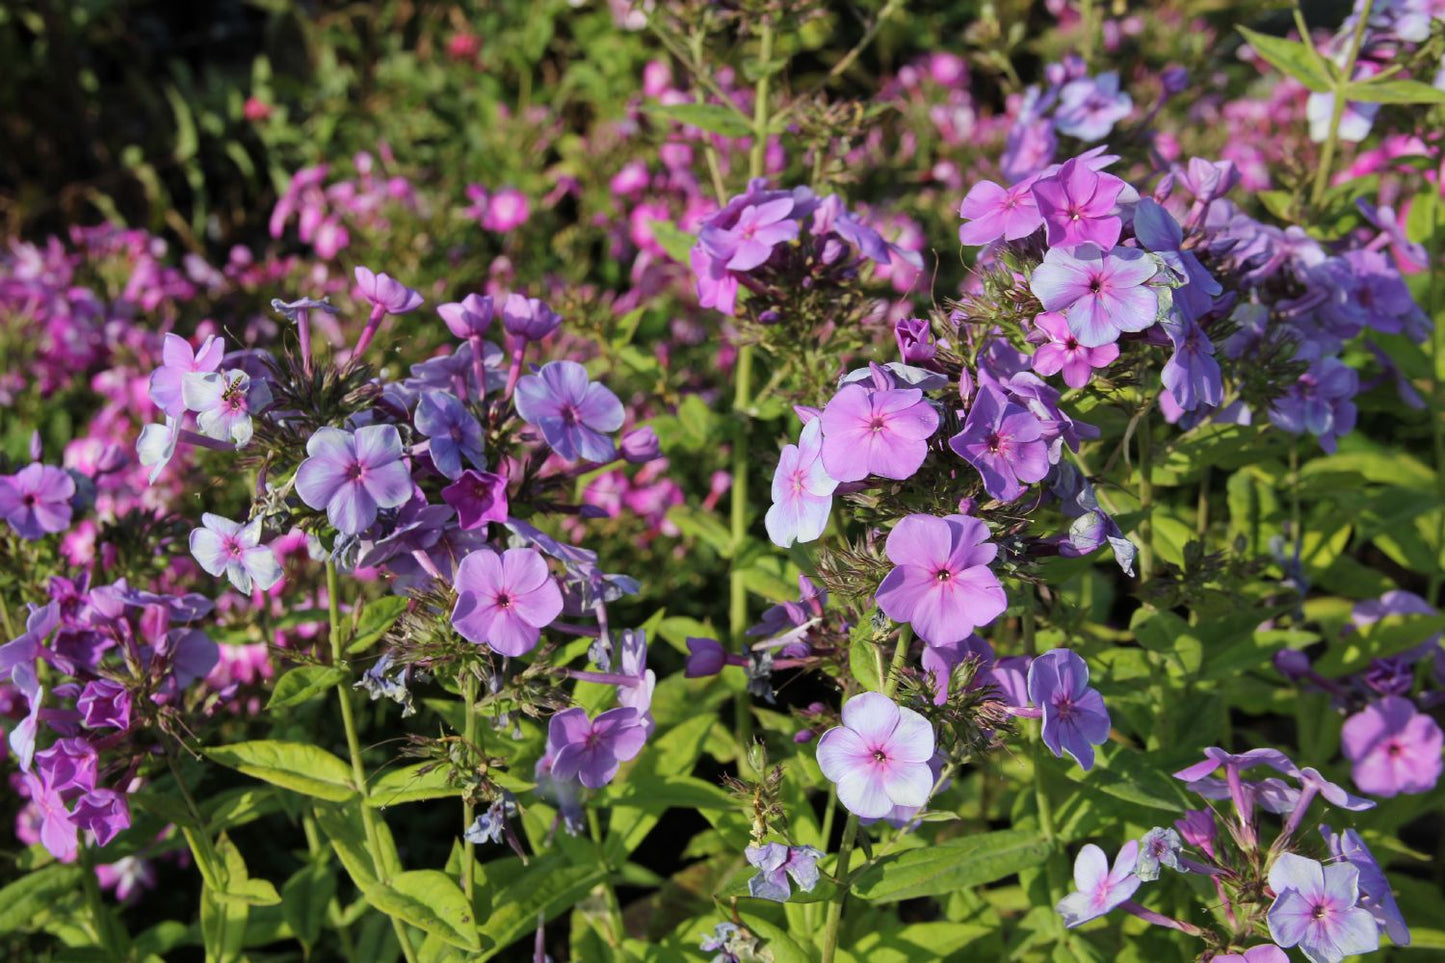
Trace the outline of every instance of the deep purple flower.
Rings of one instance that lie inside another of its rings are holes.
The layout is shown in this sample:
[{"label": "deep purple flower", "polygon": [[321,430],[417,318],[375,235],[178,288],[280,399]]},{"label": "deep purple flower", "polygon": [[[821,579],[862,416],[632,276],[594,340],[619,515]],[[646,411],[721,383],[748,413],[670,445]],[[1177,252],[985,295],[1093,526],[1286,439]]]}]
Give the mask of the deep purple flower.
[{"label": "deep purple flower", "polygon": [[475,643],[485,644],[504,656],[520,656],[536,646],[541,629],[551,624],[562,612],[562,595],[541,554],[530,548],[515,548],[501,553],[485,550],[471,553],[460,563],[454,580],[458,598],[451,616],[452,624],[463,637]]},{"label": "deep purple flower", "polygon": [[443,501],[457,512],[459,526],[464,531],[470,531],[480,528],[489,521],[504,522],[508,519],[509,503],[507,489],[508,479],[500,474],[469,469],[461,473],[456,481],[441,490]]},{"label": "deep purple flower", "polygon": [[640,716],[634,708],[622,707],[603,712],[594,719],[589,719],[583,708],[567,709],[552,716],[549,723],[548,738],[548,752],[553,758],[551,775],[556,779],[566,780],[576,776],[585,787],[598,789],[610,782],[620,767],[620,763],[634,758],[645,744],[647,735]]},{"label": "deep purple flower", "polygon": [[186,408],[197,413],[197,425],[204,436],[217,440],[232,442],[238,449],[248,444],[253,434],[252,416],[262,412],[273,402],[269,384],[262,378],[253,379],[242,370],[229,370],[224,372],[194,372],[181,377],[181,392]]},{"label": "deep purple flower", "polygon": [[1358,413],[1353,399],[1359,388],[1358,376],[1354,369],[1334,357],[1324,357],[1314,362],[1286,394],[1276,399],[1269,411],[1270,421],[1277,427],[1295,434],[1309,433],[1318,437],[1321,448],[1332,454],[1337,448],[1337,438],[1353,430]]},{"label": "deep purple flower", "polygon": [[927,364],[936,356],[937,348],[933,335],[930,322],[924,318],[907,318],[898,320],[894,326],[895,339],[899,348],[900,356],[905,364],[914,365]]},{"label": "deep purple flower", "polygon": [[950,439],[950,447],[979,471],[988,494],[1004,502],[1012,501],[1022,494],[1025,485],[1040,481],[1049,471],[1049,453],[1040,422],[1028,409],[1012,403],[996,388],[986,384],[976,395],[963,429]]},{"label": "deep purple flower", "polygon": [[718,674],[727,663],[727,652],[720,643],[711,638],[687,637],[685,641],[688,652],[684,675],[688,678],[701,678]]},{"label": "deep purple flower", "polygon": [[1027,684],[1030,701],[1042,711],[1042,736],[1044,744],[1059,758],[1066,750],[1086,771],[1093,766],[1094,747],[1107,741],[1110,729],[1110,718],[1101,694],[1089,686],[1089,670],[1084,660],[1074,652],[1063,649],[1054,649],[1034,659],[1029,668]]},{"label": "deep purple flower", "polygon": [[804,426],[797,445],[788,445],[783,448],[772,482],[772,503],[765,517],[767,531],[774,544],[786,548],[796,542],[809,542],[819,538],[827,526],[832,506],[832,497],[838,482],[829,475],[822,462],[822,421],[815,419]]},{"label": "deep purple flower", "polygon": [[1070,328],[1064,315],[1056,312],[1042,312],[1034,318],[1034,327],[1049,340],[1038,346],[1031,359],[1032,369],[1040,375],[1050,376],[1062,372],[1065,383],[1072,388],[1081,388],[1088,384],[1094,369],[1106,367],[1119,357],[1118,344],[1113,343],[1091,348],[1083,346]]},{"label": "deep purple flower", "polygon": [[825,777],[836,784],[838,799],[848,811],[865,818],[882,818],[896,806],[922,807],[926,804],[935,780],[928,763],[934,752],[934,733],[928,721],[917,712],[899,706],[881,693],[867,692],[849,699],[842,709],[842,725],[828,730],[819,741],[816,758]]},{"label": "deep purple flower", "polygon": [[1390,695],[1368,706],[1345,721],[1341,737],[1343,755],[1353,764],[1353,780],[1362,791],[1383,797],[1427,792],[1434,788],[1442,772],[1442,730],[1432,717],[1418,711],[1410,700]]},{"label": "deep purple flower", "polygon": [[1129,248],[1116,248],[1106,253],[1093,244],[1082,244],[1072,248],[1051,248],[1031,277],[1031,289],[1046,310],[1064,312],[1070,328],[1084,347],[1097,347],[1115,342],[1121,333],[1141,331],[1153,325],[1157,319],[1158,297],[1147,283],[1157,273],[1157,265],[1145,252]]},{"label": "deep purple flower", "polygon": [[1356,905],[1359,899],[1358,870],[1348,862],[1322,866],[1319,862],[1290,853],[1279,855],[1269,871],[1268,882],[1276,897],[1267,914],[1269,933],[1277,945],[1286,948],[1298,946],[1312,963],[1339,963],[1346,957],[1375,951],[1379,946],[1379,929],[1369,911]]},{"label": "deep purple flower", "polygon": [[509,295],[502,308],[503,327],[511,336],[527,342],[538,342],[554,332],[561,326],[562,317],[537,298],[527,298],[515,293]]},{"label": "deep purple flower", "polygon": [[76,708],[81,714],[83,724],[89,729],[106,727],[124,729],[130,725],[131,697],[125,687],[116,682],[103,678],[89,681],[76,701]]},{"label": "deep purple flower", "polygon": [[935,516],[915,513],[900,520],[889,535],[884,550],[895,566],[880,584],[876,597],[880,609],[894,621],[910,623],[919,637],[928,643],[937,645],[960,641],[980,626],[989,624],[1008,607],[1004,590],[988,565],[997,554],[997,546],[988,541],[989,530],[981,520],[965,515]]},{"label": "deep purple flower", "polygon": [[72,809],[72,820],[77,829],[91,832],[94,836],[96,845],[102,847],[106,845],[131,824],[129,808],[126,798],[123,794],[105,788],[96,788],[78,798]]},{"label": "deep purple flower", "polygon": [[430,439],[429,450],[432,462],[446,478],[454,480],[461,476],[463,458],[475,468],[485,470],[486,464],[483,452],[482,430],[476,419],[454,395],[440,391],[429,391],[422,394],[417,404],[414,420],[417,430]]},{"label": "deep purple flower", "polygon": [[817,862],[824,854],[812,846],[791,847],[780,843],[770,843],[762,846],[748,846],[745,850],[746,860],[760,871],[749,880],[749,894],[756,898],[785,902],[792,895],[788,877],[792,877],[802,891],[811,893],[820,878]]},{"label": "deep purple flower", "polygon": [[829,401],[822,414],[822,461],[828,475],[840,482],[860,481],[871,474],[899,480],[911,477],[926,459],[928,438],[938,429],[939,415],[925,399],[920,389],[869,390],[861,384],[846,384]]},{"label": "deep purple flower", "polygon": [[253,585],[263,591],[269,590],[282,578],[283,571],[271,547],[260,545],[262,518],[258,516],[244,525],[218,515],[204,513],[202,517],[203,527],[192,530],[189,540],[190,551],[204,570],[214,577],[226,576],[239,592],[250,594]]},{"label": "deep purple flower", "polygon": [[1117,122],[1128,116],[1133,106],[1131,96],[1119,90],[1119,75],[1112,71],[1101,74],[1095,78],[1077,78],[1065,84],[1059,94],[1059,105],[1054,115],[1054,127],[1061,133],[1087,142],[1099,140],[1107,136]]},{"label": "deep purple flower", "polygon": [[98,772],[98,752],[91,743],[81,738],[64,738],[58,740],[46,749],[36,753],[34,758],[35,770],[46,786],[63,796],[79,795],[94,788]]},{"label": "deep purple flower", "polygon": [[1110,250],[1118,241],[1122,231],[1122,220],[1116,213],[1118,198],[1126,186],[1123,180],[1110,174],[1097,172],[1075,158],[1063,164],[1054,175],[1036,180],[1031,189],[1046,230],[1046,241],[1051,247],[1092,243],[1104,250]]},{"label": "deep purple flower", "polygon": [[319,429],[307,442],[308,458],[302,462],[296,473],[296,490],[305,504],[314,509],[325,509],[332,525],[344,535],[360,535],[375,521],[379,508],[397,508],[409,501],[412,493],[410,473],[403,459],[403,448],[398,430],[392,425],[371,425],[349,432],[330,427]]},{"label": "deep purple flower", "polygon": [[958,228],[959,239],[962,244],[970,246],[986,245],[1002,238],[1010,241],[1026,237],[1036,231],[1043,223],[1037,203],[1031,190],[1032,181],[1025,182],[1006,188],[985,179],[974,184],[965,196],[959,208],[959,216],[969,221]]},{"label": "deep purple flower", "polygon": [[1129,899],[1142,883],[1135,871],[1138,855],[1138,841],[1130,840],[1121,849],[1111,869],[1106,854],[1097,845],[1087,844],[1079,851],[1074,868],[1075,890],[1058,903],[1056,910],[1062,917],[1067,927],[1072,928],[1105,915]]},{"label": "deep purple flower", "polygon": [[12,475],[0,477],[0,518],[4,518],[20,538],[32,541],[68,530],[73,514],[71,499],[76,495],[76,484],[70,474],[60,468],[34,462]]},{"label": "deep purple flower", "polygon": [[543,366],[538,374],[525,376],[517,383],[515,396],[517,411],[525,421],[540,428],[547,443],[558,455],[567,460],[581,459],[599,464],[611,461],[617,453],[609,434],[621,428],[625,415],[623,407],[614,394],[602,384],[590,382],[583,366],[573,361],[552,361]]},{"label": "deep purple flower", "polygon": [[1390,884],[1378,862],[1356,830],[1348,828],[1336,835],[1328,825],[1321,825],[1319,829],[1332,855],[1338,859],[1343,859],[1357,870],[1360,895],[1359,905],[1369,911],[1379,926],[1396,946],[1410,946],[1411,934],[1394,897]]},{"label": "deep purple flower", "polygon": [[1203,407],[1212,408],[1219,405],[1223,397],[1222,374],[1218,363],[1214,358],[1214,345],[1195,321],[1187,321],[1166,323],[1163,327],[1174,346],[1174,352],[1163,368],[1161,380],[1181,410],[1190,411]]},{"label": "deep purple flower", "polygon": [[652,426],[643,426],[626,433],[621,440],[620,449],[623,458],[630,464],[643,464],[655,460],[661,456],[660,442]]},{"label": "deep purple flower", "polygon": [[154,371],[149,381],[149,394],[153,402],[167,415],[179,418],[187,409],[182,393],[183,376],[193,372],[215,372],[219,367],[225,352],[224,340],[209,335],[198,350],[194,350],[186,339],[174,334],[166,334],[162,350],[163,365]]},{"label": "deep purple flower", "polygon": [[1185,816],[1173,823],[1186,843],[1202,851],[1212,859],[1215,855],[1214,842],[1217,836],[1217,825],[1212,809],[1186,810]]}]

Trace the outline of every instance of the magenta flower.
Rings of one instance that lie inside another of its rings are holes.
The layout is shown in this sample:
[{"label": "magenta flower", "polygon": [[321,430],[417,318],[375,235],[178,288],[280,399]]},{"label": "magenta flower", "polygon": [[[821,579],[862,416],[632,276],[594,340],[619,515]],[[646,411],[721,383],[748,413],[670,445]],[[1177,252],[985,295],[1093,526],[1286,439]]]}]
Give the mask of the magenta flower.
[{"label": "magenta flower", "polygon": [[129,807],[125,796],[112,790],[101,788],[96,788],[77,799],[74,804],[71,818],[78,830],[88,831],[94,835],[96,846],[104,847],[131,824]]},{"label": "magenta flower", "polygon": [[880,609],[894,621],[910,623],[919,637],[929,644],[942,645],[960,641],[973,633],[978,626],[989,624],[1008,607],[1004,590],[988,565],[997,554],[997,546],[988,541],[988,527],[978,519],[962,515],[939,517],[916,513],[900,520],[889,535],[884,550],[896,567],[883,579],[875,596]]},{"label": "magenta flower", "polygon": [[88,682],[76,702],[76,708],[80,713],[83,724],[88,728],[106,728],[127,729],[130,723],[131,699],[125,687],[116,682],[102,678]]},{"label": "magenta flower", "polygon": [[823,438],[822,461],[828,475],[839,482],[859,481],[871,474],[899,480],[912,477],[927,456],[927,442],[939,425],[939,415],[925,399],[920,389],[892,389],[871,391],[860,384],[849,384],[842,387],[824,408],[821,418]]},{"label": "magenta flower", "polygon": [[461,560],[454,582],[458,597],[451,615],[451,623],[463,637],[475,643],[485,644],[502,655],[519,656],[533,649],[539,640],[541,629],[551,624],[561,613],[563,605],[561,591],[549,572],[544,558],[532,548],[514,548],[499,554],[489,550],[473,552]]},{"label": "magenta flower", "polygon": [[790,217],[795,206],[792,196],[785,196],[777,199],[743,207],[732,228],[706,227],[698,237],[710,255],[732,271],[748,271],[766,262],[778,245],[797,239],[800,224]]},{"label": "magenta flower", "polygon": [[494,315],[494,305],[492,297],[469,294],[460,302],[440,304],[436,309],[454,337],[463,340],[484,336],[491,323]]},{"label": "magenta flower", "polygon": [[521,418],[540,429],[548,445],[561,457],[568,460],[581,459],[599,464],[611,461],[616,455],[614,443],[608,435],[621,427],[625,416],[624,408],[614,394],[602,384],[590,382],[583,366],[573,361],[554,361],[543,365],[538,374],[522,377],[515,388],[516,408]]},{"label": "magenta flower", "polygon": [[216,440],[233,442],[238,449],[248,444],[253,434],[252,416],[265,410],[273,400],[268,383],[263,379],[253,379],[240,369],[223,372],[193,372],[181,377],[182,397],[186,408],[197,413],[197,424],[202,434]]},{"label": "magenta flower", "polygon": [[76,494],[75,480],[63,469],[34,462],[12,475],[0,477],[0,518],[5,519],[20,538],[31,541],[65,531],[70,527],[73,514],[71,500]]},{"label": "magenta flower", "polygon": [[986,180],[974,184],[965,196],[959,208],[959,216],[969,221],[958,228],[959,239],[962,244],[970,246],[986,245],[1001,238],[1009,241],[1026,237],[1036,231],[1043,223],[1037,203],[1031,191],[1031,182],[1026,182],[1007,188]]},{"label": "magenta flower", "polygon": [[888,815],[895,806],[921,807],[926,804],[935,782],[929,763],[935,744],[934,732],[926,719],[915,711],[899,706],[881,693],[867,692],[850,699],[842,708],[842,725],[828,730],[818,742],[817,759],[824,776],[836,784],[837,797],[846,809],[860,817],[876,819]]},{"label": "magenta flower", "polygon": [[1353,765],[1353,779],[1361,791],[1387,798],[1403,793],[1411,794],[1427,792],[1434,788],[1442,773],[1442,730],[1432,717],[1418,711],[1410,700],[1397,696],[1388,696],[1370,705],[1345,721],[1342,733],[1342,753]]},{"label": "magenta flower", "polygon": [[996,388],[986,385],[977,393],[963,429],[950,439],[950,447],[979,471],[988,494],[1004,502],[1012,501],[1022,494],[1025,485],[1039,481],[1047,475],[1050,467],[1047,441],[1043,438],[1043,425],[1028,409],[1012,403]]},{"label": "magenta flower", "polygon": [[354,273],[357,294],[373,306],[373,312],[398,315],[411,312],[420,306],[424,300],[420,294],[385,273],[375,273],[363,266],[356,266]]},{"label": "magenta flower", "polygon": [[40,822],[40,841],[51,855],[61,862],[73,862],[78,853],[78,831],[63,800],[58,792],[45,784],[33,773],[25,773],[23,777],[32,803],[36,808]]},{"label": "magenta flower", "polygon": [[1093,370],[1106,367],[1119,357],[1119,346],[1113,343],[1091,348],[1083,346],[1070,328],[1064,315],[1056,312],[1042,312],[1034,318],[1034,326],[1049,339],[1036,349],[1031,361],[1032,369],[1040,375],[1049,376],[1062,372],[1065,383],[1071,388],[1082,388],[1090,381]]},{"label": "magenta flower", "polygon": [[203,527],[192,530],[189,540],[190,551],[204,571],[216,578],[225,575],[238,591],[249,594],[254,586],[265,592],[281,580],[283,571],[271,547],[260,545],[262,518],[258,517],[244,525],[216,514],[204,513],[202,517]]},{"label": "magenta flower", "polygon": [[215,372],[221,364],[225,349],[223,339],[208,335],[199,350],[194,350],[186,339],[174,334],[166,334],[162,351],[163,365],[152,374],[149,381],[149,397],[167,416],[180,417],[187,409],[182,393],[183,376],[193,372]]},{"label": "magenta flower", "polygon": [[586,787],[596,789],[608,784],[615,776],[622,762],[632,759],[640,752],[646,742],[647,731],[638,712],[634,708],[622,707],[606,711],[591,720],[583,708],[572,708],[554,714],[549,721],[548,738],[548,755],[552,758],[551,776],[559,781],[576,777]]},{"label": "magenta flower", "polygon": [[491,521],[504,522],[508,519],[509,503],[507,492],[507,478],[499,474],[468,469],[453,483],[442,489],[442,500],[457,512],[459,526],[464,531],[472,531]]},{"label": "magenta flower", "polygon": [[499,190],[491,196],[481,220],[482,227],[493,232],[504,233],[514,230],[526,222],[531,214],[528,198],[519,189],[508,187]]},{"label": "magenta flower", "polygon": [[765,518],[768,534],[774,544],[786,548],[796,542],[810,542],[820,537],[827,525],[832,505],[832,496],[838,482],[829,476],[822,463],[822,424],[818,418],[803,426],[798,445],[784,446],[772,482],[772,503]]},{"label": "magenta flower", "polygon": [[1123,180],[1110,174],[1098,172],[1075,158],[1063,163],[1055,175],[1035,181],[1031,189],[1046,230],[1046,240],[1050,247],[1093,243],[1106,251],[1118,243],[1122,229],[1122,220],[1115,212],[1119,196],[1126,186]]},{"label": "magenta flower", "polygon": [[1042,712],[1042,738],[1045,745],[1059,758],[1066,750],[1087,772],[1094,763],[1094,747],[1108,741],[1111,722],[1101,693],[1088,686],[1089,670],[1084,660],[1074,652],[1063,649],[1055,649],[1035,658],[1029,667],[1027,685],[1030,699]]},{"label": "magenta flower", "polygon": [[1079,851],[1074,868],[1075,890],[1057,904],[1056,911],[1062,916],[1067,927],[1072,928],[1107,914],[1131,898],[1141,884],[1141,880],[1135,873],[1138,857],[1138,841],[1130,840],[1120,850],[1111,869],[1106,854],[1097,845],[1087,844]]},{"label": "magenta flower", "polygon": [[1345,957],[1371,952],[1379,948],[1379,930],[1369,911],[1359,906],[1358,870],[1348,862],[1325,865],[1289,852],[1278,857],[1269,871],[1268,882],[1276,897],[1266,916],[1271,937],[1282,948],[1298,947],[1312,963],[1340,963]]},{"label": "magenta flower", "polygon": [[502,307],[503,326],[510,335],[528,342],[539,341],[556,331],[562,323],[562,317],[537,298],[526,298],[519,294],[514,293],[509,295]]},{"label": "magenta flower", "polygon": [[1116,248],[1106,253],[1093,244],[1082,244],[1072,248],[1052,247],[1031,277],[1031,289],[1046,310],[1063,312],[1070,328],[1084,347],[1097,347],[1115,342],[1121,333],[1145,330],[1156,322],[1158,310],[1157,294],[1146,284],[1157,272],[1157,264],[1142,251],[1128,248]]},{"label": "magenta flower", "polygon": [[296,490],[305,504],[316,510],[325,509],[332,526],[345,535],[359,535],[373,524],[380,508],[398,508],[411,498],[412,486],[398,430],[392,425],[372,425],[357,429],[354,433],[332,428],[320,428],[307,442],[308,458],[302,462],[296,473]]}]

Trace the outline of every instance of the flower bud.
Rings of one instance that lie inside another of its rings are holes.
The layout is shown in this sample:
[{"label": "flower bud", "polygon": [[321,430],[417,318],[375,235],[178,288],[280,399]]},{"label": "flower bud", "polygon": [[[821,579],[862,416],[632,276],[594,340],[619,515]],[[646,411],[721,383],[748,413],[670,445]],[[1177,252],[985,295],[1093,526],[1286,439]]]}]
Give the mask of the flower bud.
[{"label": "flower bud", "polygon": [[625,460],[632,464],[642,464],[658,458],[660,454],[660,444],[653,427],[645,426],[627,433],[621,440],[621,452]]}]

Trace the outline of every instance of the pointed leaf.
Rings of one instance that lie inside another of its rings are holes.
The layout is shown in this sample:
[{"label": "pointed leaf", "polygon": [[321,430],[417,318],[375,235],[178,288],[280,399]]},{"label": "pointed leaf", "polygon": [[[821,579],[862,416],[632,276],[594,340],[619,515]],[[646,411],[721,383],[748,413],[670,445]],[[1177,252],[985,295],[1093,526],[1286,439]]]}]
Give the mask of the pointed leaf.
[{"label": "pointed leaf", "polygon": [[273,740],[260,740],[207,749],[205,754],[215,761],[253,777],[299,793],[336,802],[343,802],[357,795],[349,767],[339,758],[314,745]]}]

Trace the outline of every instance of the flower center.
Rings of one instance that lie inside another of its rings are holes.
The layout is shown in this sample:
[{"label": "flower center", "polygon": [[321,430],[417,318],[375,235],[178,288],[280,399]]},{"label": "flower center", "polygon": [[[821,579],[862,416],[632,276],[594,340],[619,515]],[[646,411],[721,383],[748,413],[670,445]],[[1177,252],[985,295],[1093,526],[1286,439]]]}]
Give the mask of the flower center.
[{"label": "flower center", "polygon": [[935,572],[935,579],[940,582],[945,582],[950,580],[953,574],[949,569],[941,568]]},{"label": "flower center", "polygon": [[1391,758],[1398,758],[1404,753],[1404,747],[1399,741],[1392,741],[1387,744],[1386,751]]},{"label": "flower center", "polygon": [[564,423],[569,426],[575,426],[580,420],[579,414],[574,405],[565,405],[561,412],[561,418]]},{"label": "flower center", "polygon": [[1311,915],[1316,920],[1324,920],[1329,917],[1330,913],[1329,907],[1327,903],[1320,902],[1313,906]]},{"label": "flower center", "polygon": [[347,468],[345,474],[346,479],[350,482],[359,482],[363,480],[366,475],[367,471],[366,467],[358,461],[350,464]]},{"label": "flower center", "polygon": [[495,600],[497,607],[504,609],[509,609],[514,605],[515,599],[509,592],[501,592],[496,595]]},{"label": "flower center", "polygon": [[869,429],[873,432],[881,432],[886,426],[885,419],[880,415],[873,415],[868,422]]},{"label": "flower center", "polygon": [[885,763],[888,759],[886,752],[880,748],[874,749],[872,754],[875,762],[880,763]]},{"label": "flower center", "polygon": [[997,454],[1004,445],[1003,440],[997,432],[990,432],[986,439],[986,444],[989,452]]}]

